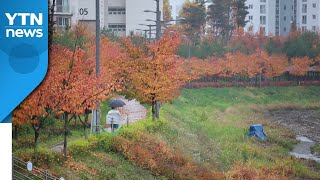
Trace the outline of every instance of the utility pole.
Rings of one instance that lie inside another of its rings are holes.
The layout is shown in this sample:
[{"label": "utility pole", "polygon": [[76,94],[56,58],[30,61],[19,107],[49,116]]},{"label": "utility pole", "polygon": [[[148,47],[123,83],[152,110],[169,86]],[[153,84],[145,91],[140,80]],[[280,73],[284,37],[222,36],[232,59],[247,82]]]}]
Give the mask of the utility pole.
[{"label": "utility pole", "polygon": [[[96,0],[96,76],[99,80],[100,74],[100,0]],[[92,115],[93,117],[91,124],[91,133],[99,133],[100,131],[100,102],[97,102],[97,108],[94,110]]]},{"label": "utility pole", "polygon": [[156,0],[156,40],[160,40],[161,32],[161,17],[160,4],[160,0]]},{"label": "utility pole", "polygon": [[[160,4],[160,0],[155,0],[156,2],[156,40],[159,41],[161,37],[160,38],[161,34],[161,17]],[[160,113],[160,102],[158,101],[156,101],[156,113],[155,115],[157,119],[159,119]]]}]

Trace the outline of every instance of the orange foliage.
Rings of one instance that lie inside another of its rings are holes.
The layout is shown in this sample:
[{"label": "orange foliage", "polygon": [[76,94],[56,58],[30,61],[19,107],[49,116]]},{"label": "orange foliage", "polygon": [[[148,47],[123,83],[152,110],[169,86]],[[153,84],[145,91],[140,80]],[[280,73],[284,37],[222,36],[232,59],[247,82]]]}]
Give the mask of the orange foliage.
[{"label": "orange foliage", "polygon": [[200,166],[185,158],[182,154],[171,149],[168,145],[161,141],[154,139],[149,136],[143,134],[136,140],[129,140],[122,137],[116,137],[114,140],[116,149],[120,152],[131,161],[142,168],[146,168],[150,170],[157,175],[163,175],[171,179],[213,179],[223,179],[223,175],[221,173],[210,170]]},{"label": "orange foliage", "polygon": [[[38,123],[38,119],[43,119],[53,113],[62,114],[60,113],[66,112],[70,114],[83,114],[86,109],[91,109],[95,108],[97,102],[110,97],[112,91],[120,91],[124,78],[122,69],[126,56],[119,46],[111,42],[104,38],[101,39],[101,75],[99,79],[96,77],[95,62],[95,47],[92,43],[84,44],[86,51],[77,47],[73,51],[59,45],[54,45],[50,53],[49,67],[46,78],[43,82],[14,112],[13,123],[19,125],[23,123]],[[76,31],[77,36],[83,36],[80,32]]]},{"label": "orange foliage", "polygon": [[299,76],[303,76],[304,75],[308,72],[309,68],[312,63],[312,62],[308,57],[298,58],[299,57],[291,59],[291,64],[293,65],[289,67],[289,73],[293,75]]},{"label": "orange foliage", "polygon": [[273,55],[269,57],[268,57],[265,62],[264,65],[264,76],[268,78],[276,77],[282,75],[285,71],[286,68],[288,64],[287,57],[282,55]]},{"label": "orange foliage", "polygon": [[234,47],[241,46],[246,48],[247,51],[248,49],[248,53],[254,52],[259,49],[260,49],[262,44],[266,44],[266,43],[268,39],[263,34],[259,33],[253,34],[255,33],[249,32],[245,32],[241,29],[235,33],[237,33],[237,35],[236,36],[232,36],[232,38],[229,44],[229,46]]},{"label": "orange foliage", "polygon": [[157,42],[153,45],[147,45],[147,53],[140,53],[143,51],[133,47],[127,43],[128,49],[130,51],[131,57],[134,57],[133,61],[134,71],[131,75],[131,79],[132,83],[136,90],[136,97],[142,101],[152,103],[158,101],[162,102],[166,102],[179,95],[179,90],[182,85],[184,85],[186,78],[185,74],[182,68],[182,62],[175,54],[177,49],[180,42],[180,38],[178,34],[174,34],[165,34],[162,39]]},{"label": "orange foliage", "polygon": [[253,54],[249,55],[239,52],[226,54],[224,58],[218,59],[204,60],[200,60],[195,58],[191,59],[186,62],[184,67],[186,72],[191,70],[191,76],[195,79],[208,76],[227,77],[239,76],[252,78],[255,77],[261,73],[264,76],[268,78],[279,76],[284,73],[288,63],[286,56],[280,55],[275,55],[269,56],[267,52],[260,50],[256,50]]},{"label": "orange foliage", "polygon": [[285,180],[289,180],[292,173],[292,171],[287,168],[279,167],[281,168],[265,168],[257,169],[259,168],[250,167],[243,165],[237,165],[233,167],[233,168],[229,173],[228,171],[227,179],[237,179],[256,180],[256,179],[263,180],[280,180],[278,179]]}]

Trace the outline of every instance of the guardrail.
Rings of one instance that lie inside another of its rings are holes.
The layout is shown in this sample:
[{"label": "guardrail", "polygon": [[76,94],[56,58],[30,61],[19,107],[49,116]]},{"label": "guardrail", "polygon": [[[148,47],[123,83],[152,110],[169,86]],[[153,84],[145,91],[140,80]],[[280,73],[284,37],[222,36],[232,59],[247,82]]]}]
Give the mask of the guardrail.
[{"label": "guardrail", "polygon": [[22,160],[18,158],[13,156],[12,163],[12,172],[13,172],[12,176],[14,180],[64,180],[64,178],[59,178],[52,175],[47,171],[33,166],[31,162],[25,162]]}]

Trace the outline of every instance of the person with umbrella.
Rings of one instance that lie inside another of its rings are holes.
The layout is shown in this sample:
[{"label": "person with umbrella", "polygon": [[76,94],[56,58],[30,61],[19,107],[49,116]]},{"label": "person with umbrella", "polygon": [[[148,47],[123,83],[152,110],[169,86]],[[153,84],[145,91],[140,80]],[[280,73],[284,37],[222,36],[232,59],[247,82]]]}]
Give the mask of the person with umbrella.
[{"label": "person with umbrella", "polygon": [[[123,101],[119,100],[113,100],[107,105],[112,108],[108,113],[106,117],[106,123],[107,127],[110,132],[114,132],[114,129],[116,129],[120,128],[121,122],[121,115],[119,111],[115,108],[122,107],[126,104]],[[110,130],[109,128],[110,126]]]}]

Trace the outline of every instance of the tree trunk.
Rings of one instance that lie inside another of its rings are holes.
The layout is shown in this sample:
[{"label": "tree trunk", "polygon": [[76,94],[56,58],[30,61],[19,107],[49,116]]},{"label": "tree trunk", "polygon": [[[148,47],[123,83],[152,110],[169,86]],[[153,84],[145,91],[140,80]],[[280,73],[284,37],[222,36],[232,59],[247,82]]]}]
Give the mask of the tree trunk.
[{"label": "tree trunk", "polygon": [[49,16],[48,19],[49,22],[48,23],[49,27],[48,32],[48,42],[49,50],[51,50],[53,41],[53,37],[55,29],[54,28],[55,23],[54,18],[55,10],[56,0],[53,0],[51,5],[51,3],[50,0],[48,2],[49,5],[48,10],[49,11],[48,16]]},{"label": "tree trunk", "polygon": [[64,147],[63,151],[65,159],[66,161],[67,157],[67,144],[68,128],[68,121],[69,123],[68,118],[68,112],[65,112],[64,115],[64,121],[65,119],[64,128]]},{"label": "tree trunk", "polygon": [[152,120],[155,120],[156,116],[155,118],[155,101],[152,101]]},{"label": "tree trunk", "polygon": [[15,125],[14,128],[14,132],[13,136],[15,140],[18,140],[18,125]]},{"label": "tree trunk", "polygon": [[87,112],[85,115],[84,127],[84,131],[85,139],[88,139],[88,135],[87,131],[88,121],[89,115]]},{"label": "tree trunk", "polygon": [[156,111],[155,115],[157,119],[159,119],[160,113],[160,107],[161,105],[159,101],[156,101],[156,109],[155,109]]},{"label": "tree trunk", "polygon": [[39,130],[35,129],[34,130],[35,134],[33,135],[35,135],[34,139],[35,137],[34,142],[34,151],[35,163],[37,166],[38,160],[38,148],[39,134],[40,136]]}]

